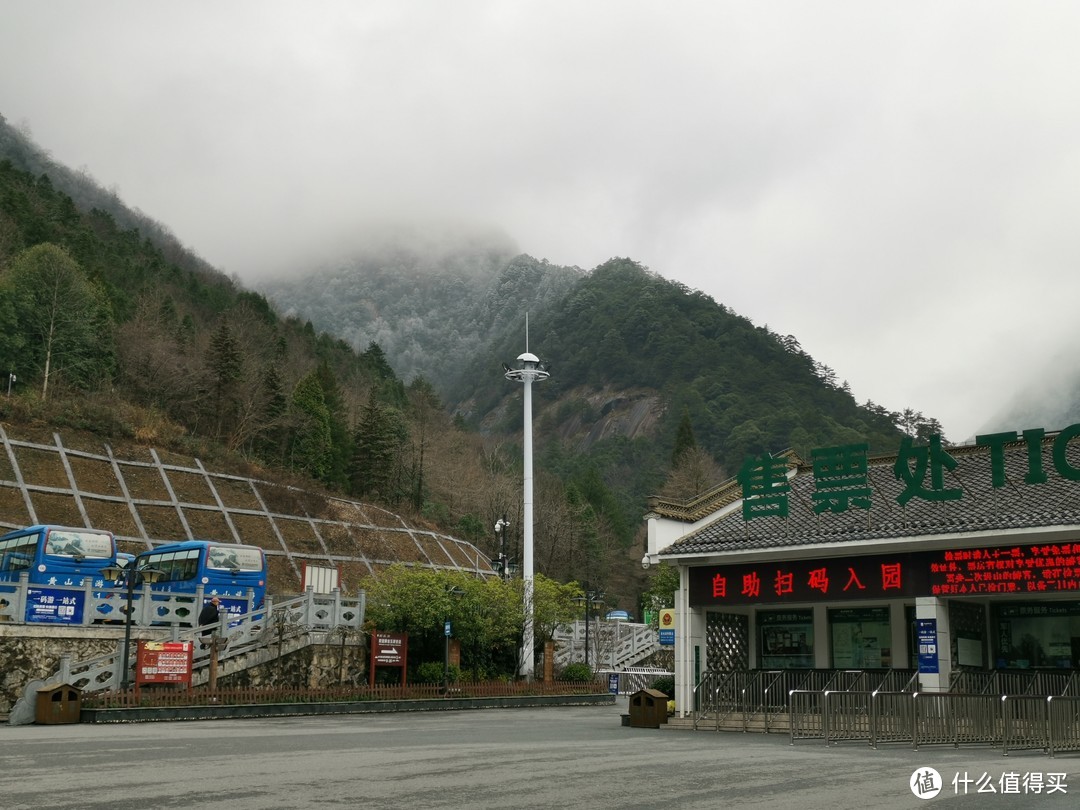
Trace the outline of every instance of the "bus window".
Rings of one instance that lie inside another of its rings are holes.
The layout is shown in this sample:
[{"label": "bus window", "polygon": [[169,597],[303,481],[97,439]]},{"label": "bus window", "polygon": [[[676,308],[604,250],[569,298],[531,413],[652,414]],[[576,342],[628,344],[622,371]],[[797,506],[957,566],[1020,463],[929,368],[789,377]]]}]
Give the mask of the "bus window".
[{"label": "bus window", "polygon": [[111,562],[115,557],[115,544],[111,535],[98,532],[84,532],[76,530],[58,529],[54,528],[47,531],[45,553],[49,555],[70,557],[78,561],[86,559],[106,559]]},{"label": "bus window", "polygon": [[[82,623],[86,595],[78,589],[88,580],[100,587],[105,585],[104,569],[114,566],[116,559],[116,544],[113,535],[108,531],[47,525],[42,524],[10,532],[0,537],[0,582],[17,582],[25,573],[29,586],[27,591],[25,622]],[[9,591],[15,586],[7,585],[5,589]]]},{"label": "bus window", "polygon": [[150,588],[154,591],[181,594],[194,594],[201,584],[204,594],[220,596],[225,610],[235,614],[243,612],[249,590],[255,591],[255,606],[261,606],[265,597],[266,583],[266,560],[263,551],[259,547],[217,543],[201,540],[193,540],[164,545],[139,555],[136,568],[153,567],[163,572],[164,576]]}]

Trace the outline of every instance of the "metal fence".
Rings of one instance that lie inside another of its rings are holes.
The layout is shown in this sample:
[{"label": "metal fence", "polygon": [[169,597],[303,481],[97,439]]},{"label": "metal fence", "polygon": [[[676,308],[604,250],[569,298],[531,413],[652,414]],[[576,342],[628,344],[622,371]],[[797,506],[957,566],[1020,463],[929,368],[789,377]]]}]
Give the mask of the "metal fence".
[{"label": "metal fence", "polygon": [[967,670],[954,672],[950,680],[949,692],[967,694],[1016,695],[1029,695],[1040,696],[1074,694],[1080,693],[1080,673],[1073,671],[1031,669],[1029,670]]},{"label": "metal fence", "polygon": [[982,745],[1001,748],[1003,755],[1019,750],[1041,750],[1053,756],[1060,752],[1080,750],[1080,697],[1056,696],[840,691],[793,690],[790,696],[790,743],[804,739],[821,739],[830,744],[846,741],[865,741],[873,748],[885,743],[907,743],[915,750],[927,745]]},{"label": "metal fence", "polygon": [[[704,674],[695,689],[693,725],[695,729],[706,721],[718,730],[726,723],[741,722],[742,730],[749,731],[752,724],[760,724],[766,734],[778,727],[783,716],[790,724],[791,733],[798,737],[823,736],[823,701],[811,696],[820,696],[827,692],[850,693],[888,690],[903,691],[914,690],[918,675],[914,670],[902,669],[890,670],[810,669],[806,670],[751,670],[709,671]],[[792,700],[799,702],[793,709]]]},{"label": "metal fence", "polygon": [[[798,740],[817,739],[830,744],[859,740],[875,748],[890,743],[908,744],[915,750],[928,745],[981,745],[1001,748],[1004,755],[1017,750],[1039,750],[1051,754],[1080,750],[1080,681],[1076,672],[967,673],[953,681],[953,691],[945,693],[917,692],[918,674],[914,669],[892,670],[758,670],[706,671],[696,686],[694,696],[693,729],[707,727],[749,730],[752,722],[766,732],[779,729],[786,719],[791,745]],[[996,692],[997,687],[1017,688],[1015,695]],[[972,692],[955,691],[966,684]],[[1038,690],[1057,690],[1050,696]]]}]

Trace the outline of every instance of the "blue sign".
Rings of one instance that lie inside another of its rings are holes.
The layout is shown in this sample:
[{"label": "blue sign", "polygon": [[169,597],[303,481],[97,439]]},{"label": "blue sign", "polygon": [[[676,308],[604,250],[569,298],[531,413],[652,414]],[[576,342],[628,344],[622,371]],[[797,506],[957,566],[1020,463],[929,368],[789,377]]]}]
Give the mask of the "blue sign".
[{"label": "blue sign", "polygon": [[659,644],[666,646],[673,646],[675,643],[675,629],[659,629]]},{"label": "blue sign", "polygon": [[451,621],[445,621],[444,626],[444,634],[447,638],[451,636]]},{"label": "blue sign", "polygon": [[81,591],[31,587],[27,589],[26,622],[82,624],[85,598],[85,594]]},{"label": "blue sign", "polygon": [[618,694],[619,690],[619,673],[609,673],[608,687],[609,693]]},{"label": "blue sign", "polygon": [[939,673],[938,643],[936,619],[916,619],[916,626],[918,649],[918,668],[920,673],[929,674]]}]

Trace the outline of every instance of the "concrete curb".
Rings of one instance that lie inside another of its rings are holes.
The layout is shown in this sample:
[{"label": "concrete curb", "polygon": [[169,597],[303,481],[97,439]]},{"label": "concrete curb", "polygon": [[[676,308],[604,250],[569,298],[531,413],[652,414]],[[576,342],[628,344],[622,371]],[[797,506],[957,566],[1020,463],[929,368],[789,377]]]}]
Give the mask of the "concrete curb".
[{"label": "concrete curb", "polygon": [[80,723],[109,723],[258,718],[419,711],[442,711],[505,708],[527,708],[573,706],[615,706],[615,695],[608,693],[587,695],[533,695],[484,698],[456,698],[425,700],[359,701],[314,703],[222,705],[84,709],[80,711]]}]

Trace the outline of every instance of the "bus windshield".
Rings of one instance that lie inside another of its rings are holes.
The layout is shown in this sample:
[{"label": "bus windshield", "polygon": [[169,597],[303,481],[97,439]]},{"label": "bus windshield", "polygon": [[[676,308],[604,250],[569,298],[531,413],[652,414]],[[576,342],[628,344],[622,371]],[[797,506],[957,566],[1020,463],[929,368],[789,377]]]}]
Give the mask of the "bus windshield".
[{"label": "bus windshield", "polygon": [[112,535],[100,532],[53,528],[49,530],[46,536],[45,554],[50,555],[86,559],[101,559],[112,560],[114,556],[114,543]]},{"label": "bus windshield", "polygon": [[213,569],[236,571],[262,571],[265,565],[263,556],[259,548],[247,547],[232,547],[213,545],[208,547],[207,567]]}]

